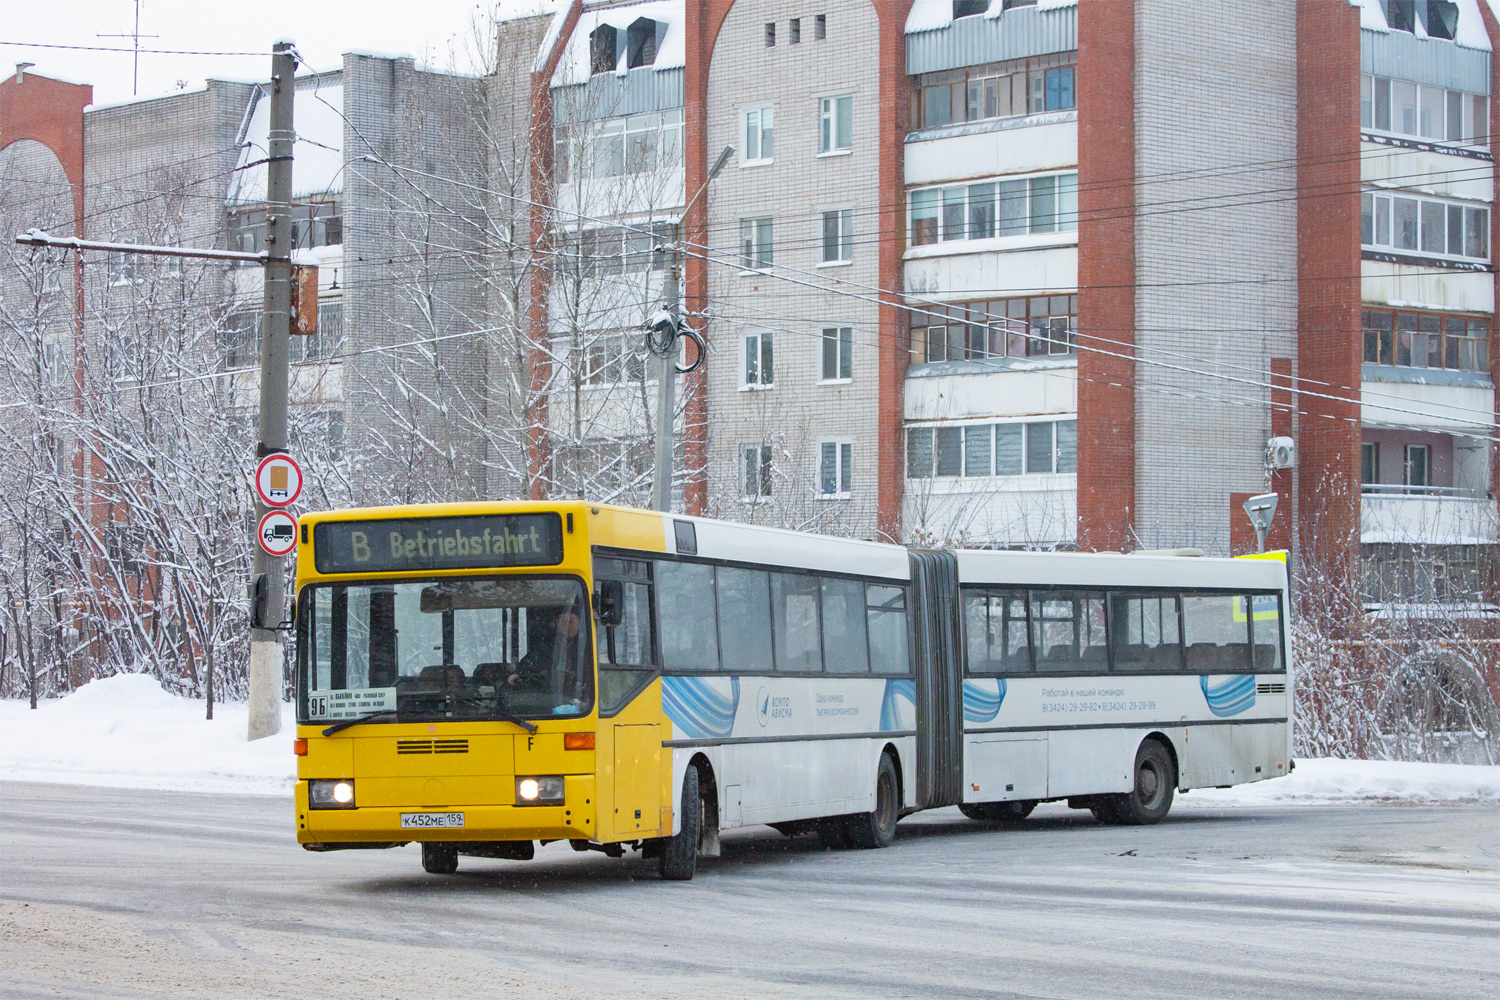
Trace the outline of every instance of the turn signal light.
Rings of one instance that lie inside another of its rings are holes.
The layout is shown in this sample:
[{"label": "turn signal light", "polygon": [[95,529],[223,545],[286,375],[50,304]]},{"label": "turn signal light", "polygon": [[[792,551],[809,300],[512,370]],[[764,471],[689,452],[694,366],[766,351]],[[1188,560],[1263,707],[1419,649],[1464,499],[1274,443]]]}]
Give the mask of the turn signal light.
[{"label": "turn signal light", "polygon": [[306,738],[295,738],[293,745],[294,755],[299,756],[306,756],[308,752],[308,742]]},{"label": "turn signal light", "polygon": [[570,732],[564,734],[564,750],[595,750],[595,732]]}]

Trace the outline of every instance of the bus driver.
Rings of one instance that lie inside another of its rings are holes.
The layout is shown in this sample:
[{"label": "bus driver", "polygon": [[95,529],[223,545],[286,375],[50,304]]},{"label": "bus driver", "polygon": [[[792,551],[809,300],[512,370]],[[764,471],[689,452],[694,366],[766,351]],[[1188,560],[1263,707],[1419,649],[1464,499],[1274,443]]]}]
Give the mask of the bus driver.
[{"label": "bus driver", "polygon": [[551,642],[544,637],[529,644],[528,652],[523,655],[506,679],[506,686],[512,689],[544,690],[549,687],[552,676],[570,673],[576,657],[577,640],[581,627],[580,615],[570,606],[566,606],[559,611],[551,625]]}]

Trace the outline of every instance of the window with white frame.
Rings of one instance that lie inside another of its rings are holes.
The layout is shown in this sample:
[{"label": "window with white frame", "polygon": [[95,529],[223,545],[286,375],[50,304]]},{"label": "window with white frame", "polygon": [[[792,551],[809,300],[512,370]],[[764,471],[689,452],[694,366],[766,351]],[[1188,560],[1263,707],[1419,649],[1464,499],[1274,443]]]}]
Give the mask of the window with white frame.
[{"label": "window with white frame", "polygon": [[742,131],[744,141],[741,165],[746,166],[765,164],[773,162],[774,148],[773,140],[774,128],[774,105],[767,104],[745,109],[742,113]]},{"label": "window with white frame", "polygon": [[645,348],[640,332],[627,332],[599,333],[585,335],[584,343],[576,349],[578,373],[581,384],[588,386],[638,385],[647,379]]},{"label": "window with white frame", "polygon": [[845,498],[851,495],[852,442],[845,440],[827,440],[819,443],[819,457],[818,495],[825,499]]},{"label": "window with white frame", "polygon": [[819,154],[825,154],[847,152],[852,150],[852,96],[820,97],[820,133]]},{"label": "window with white frame", "polygon": [[1488,261],[1490,257],[1489,235],[1490,207],[1473,203],[1368,191],[1362,195],[1361,235],[1364,248],[1467,261]]},{"label": "window with white frame", "polygon": [[852,227],[852,209],[836,209],[822,212],[822,263],[827,264],[847,263],[852,261],[853,238]]},{"label": "window with white frame", "polygon": [[311,364],[339,360],[344,341],[344,331],[342,301],[341,297],[318,299],[317,333],[307,336],[294,336],[290,338],[289,358],[292,364]]},{"label": "window with white frame", "polygon": [[911,116],[913,128],[920,130],[965,122],[1067,110],[1076,108],[1076,50],[994,63],[982,64],[912,76]]},{"label": "window with white frame", "polygon": [[1042,233],[1073,231],[1077,229],[1077,173],[1066,173],[1022,178],[998,180],[915,190],[909,193],[910,246],[920,246],[951,241],[984,239]]},{"label": "window with white frame", "polygon": [[743,338],[743,386],[753,388],[770,386],[774,384],[773,334],[768,331],[746,334]]},{"label": "window with white frame", "polygon": [[771,217],[741,220],[741,241],[742,251],[741,266],[748,271],[757,271],[769,269],[773,263],[773,226]]},{"label": "window with white frame", "polygon": [[837,382],[850,381],[852,377],[852,327],[824,327],[821,334],[821,363],[820,380],[824,382]]},{"label": "window with white frame", "polygon": [[907,430],[907,476],[912,479],[1008,476],[1061,473],[1076,473],[1077,436],[1075,420],[1057,420],[912,427]]},{"label": "window with white frame", "polygon": [[1361,127],[1367,131],[1414,139],[1481,147],[1487,146],[1489,141],[1489,97],[1485,95],[1368,75],[1361,77]]},{"label": "window with white frame", "polygon": [[64,380],[66,349],[61,341],[49,338],[41,341],[41,357],[42,377],[49,385],[60,385]]},{"label": "window with white frame", "polygon": [[770,498],[772,491],[772,447],[768,444],[744,444],[741,448],[742,470],[742,495],[747,498],[758,499]]},{"label": "window with white frame", "polygon": [[1405,450],[1404,484],[1413,487],[1426,487],[1430,485],[1429,449],[1428,445],[1406,445]]},{"label": "window with white frame", "polygon": [[567,183],[574,178],[575,166],[583,178],[604,178],[681,169],[683,162],[682,141],[683,111],[681,108],[559,126],[554,129],[554,173],[558,183]]}]

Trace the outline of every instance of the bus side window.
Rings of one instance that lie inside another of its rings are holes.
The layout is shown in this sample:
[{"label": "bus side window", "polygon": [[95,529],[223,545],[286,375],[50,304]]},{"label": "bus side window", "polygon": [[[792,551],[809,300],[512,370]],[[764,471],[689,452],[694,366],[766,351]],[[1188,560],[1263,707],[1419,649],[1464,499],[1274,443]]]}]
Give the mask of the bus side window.
[{"label": "bus side window", "polygon": [[866,589],[866,600],[871,668],[873,673],[885,675],[903,675],[909,672],[905,591],[902,587],[867,584]]},{"label": "bus side window", "polygon": [[716,611],[714,566],[663,561],[656,564],[661,626],[661,648],[664,669],[697,672],[715,672],[719,670],[719,645]]},{"label": "bus side window", "polygon": [[1204,675],[1246,672],[1252,670],[1249,643],[1249,631],[1245,618],[1245,599],[1241,594],[1187,594],[1182,597],[1183,636],[1188,672]]},{"label": "bus side window", "polygon": [[800,574],[771,573],[773,638],[776,670],[790,672],[821,672],[823,667],[820,634],[818,582],[814,577]]},{"label": "bus side window", "polygon": [[1254,661],[1254,669],[1258,672],[1284,672],[1286,667],[1281,653],[1282,639],[1282,628],[1280,608],[1280,595],[1262,595],[1251,595],[1248,599],[1252,608],[1252,637]]},{"label": "bus side window", "polygon": [[1110,640],[1114,669],[1123,672],[1175,672],[1181,670],[1180,634],[1175,595],[1128,593],[1110,593],[1111,623]]},{"label": "bus side window", "polygon": [[717,571],[717,588],[721,634],[726,670],[738,673],[769,673],[772,669],[772,650],[770,600],[768,574],[764,571],[720,567]]},{"label": "bus side window", "polygon": [[869,672],[869,665],[866,624],[864,585],[858,581],[830,578],[822,578],[820,583],[823,623],[823,646],[826,672],[836,674],[857,674]]},{"label": "bus side window", "polygon": [[971,674],[1029,672],[1033,670],[1027,608],[1027,594],[1025,590],[1003,591],[965,591],[965,624],[968,670]]}]

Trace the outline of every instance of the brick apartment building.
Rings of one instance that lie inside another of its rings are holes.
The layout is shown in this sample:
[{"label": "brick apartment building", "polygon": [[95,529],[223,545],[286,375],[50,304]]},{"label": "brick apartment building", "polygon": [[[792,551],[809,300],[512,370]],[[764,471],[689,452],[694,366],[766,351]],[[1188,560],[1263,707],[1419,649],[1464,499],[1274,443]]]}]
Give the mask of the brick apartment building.
[{"label": "brick apartment building", "polygon": [[[647,0],[633,3],[566,1],[554,15],[500,25],[498,76],[474,80],[419,72],[407,61],[348,55],[341,72],[300,83],[298,123],[319,120],[304,91],[341,107],[337,139],[307,150],[306,230],[323,267],[323,301],[343,314],[342,348],[308,359],[307,405],[338,415],[350,452],[375,453],[365,481],[389,480],[403,423],[454,410],[398,413],[391,400],[467,384],[486,404],[451,425],[453,459],[423,467],[431,490],[459,495],[589,492],[638,503],[648,496],[655,399],[638,325],[661,301],[667,244],[683,204],[704,189],[683,221],[685,304],[711,345],[703,367],[683,380],[678,482],[681,505],[721,516],[905,541],[1114,550],[1190,546],[1221,554],[1254,547],[1242,500],[1272,490],[1283,500],[1271,541],[1340,573],[1363,567],[1368,601],[1469,599],[1494,571],[1497,534],[1493,87],[1496,20],[1487,0],[1281,0],[1211,5],[1181,0]],[[85,113],[87,89],[21,74],[0,84],[0,157],[45,145],[55,171],[87,190],[114,155],[100,137],[120,126],[140,144],[198,143],[174,158],[230,148],[246,167],[259,97],[241,84]],[[258,204],[251,170],[192,231],[221,246],[255,239]],[[332,373],[326,357],[433,338],[431,376],[393,367],[379,351]],[[531,352],[521,379],[500,352],[445,335],[512,324]],[[1426,589],[1398,592],[1399,569],[1416,562]],[[1291,439],[1290,463],[1267,461],[1271,438]],[[711,183],[708,169],[726,145],[736,153]],[[103,236],[79,206],[77,231]]]}]

